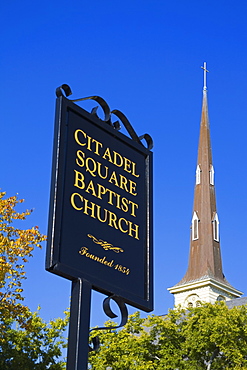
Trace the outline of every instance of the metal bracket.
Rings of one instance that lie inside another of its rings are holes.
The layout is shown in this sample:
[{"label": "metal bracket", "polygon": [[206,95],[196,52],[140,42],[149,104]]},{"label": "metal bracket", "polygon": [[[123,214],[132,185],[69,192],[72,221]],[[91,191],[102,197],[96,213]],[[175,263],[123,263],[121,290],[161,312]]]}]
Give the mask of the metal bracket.
[{"label": "metal bracket", "polygon": [[[83,98],[75,99],[70,100],[75,103],[81,101],[89,100],[93,100],[97,102],[101,107],[103,111],[105,116],[103,120],[99,118],[97,114],[98,106],[92,109],[91,114],[96,116],[97,118],[113,127],[113,128],[120,131],[121,126],[119,121],[112,122],[111,119],[112,115],[115,115],[121,122],[133,140],[143,146],[142,140],[145,139],[147,149],[151,150],[153,147],[153,141],[150,135],[146,134],[139,136],[136,133],[134,129],[125,115],[120,111],[116,109],[111,111],[110,108],[104,99],[98,96],[91,96]],[[56,95],[59,99],[62,95],[66,97],[72,95],[72,91],[68,84],[63,84],[56,89]]]},{"label": "metal bracket", "polygon": [[[110,301],[113,300],[118,306],[120,310],[121,314],[121,321],[119,325],[115,326],[102,327],[98,327],[94,328],[89,331],[90,332],[97,330],[110,330],[119,328],[123,326],[127,323],[128,319],[128,311],[126,306],[124,302],[120,297],[114,295],[108,297],[104,299],[103,304],[103,309],[106,315],[111,318],[115,318],[118,317],[111,309],[110,305]],[[89,352],[94,351],[99,349],[100,345],[99,337],[97,336],[92,338],[93,348],[89,345]]]}]

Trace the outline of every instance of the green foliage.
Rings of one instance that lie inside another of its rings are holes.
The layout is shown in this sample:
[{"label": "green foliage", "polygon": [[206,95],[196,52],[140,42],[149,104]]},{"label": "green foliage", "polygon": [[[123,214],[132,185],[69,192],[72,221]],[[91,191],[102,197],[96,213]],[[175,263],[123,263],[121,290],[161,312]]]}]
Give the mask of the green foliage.
[{"label": "green foliage", "polygon": [[191,365],[190,369],[205,369],[205,363],[209,363],[213,356],[211,369],[247,369],[247,310],[246,306],[234,307],[230,311],[224,303],[218,303],[213,305],[208,304],[203,307],[192,310],[188,315],[187,324],[183,331],[186,338],[186,354],[191,361]]},{"label": "green foliage", "polygon": [[[247,308],[243,306],[229,310],[223,301],[215,304],[206,304],[201,307],[193,308],[187,311],[180,309],[172,310],[165,316],[151,316],[144,320],[140,318],[139,313],[130,316],[128,323],[125,327],[118,331],[114,330],[110,332],[97,332],[100,338],[101,346],[98,352],[90,353],[89,360],[91,370],[156,370],[173,369],[180,370],[223,369],[230,370],[247,369]],[[109,321],[106,325],[112,325]]]},{"label": "green foliage", "polygon": [[0,191],[0,370],[60,370],[65,369],[65,364],[59,359],[62,353],[62,349],[66,347],[66,341],[63,336],[68,324],[68,312],[66,312],[64,319],[59,318],[48,323],[44,322],[40,317],[38,312],[32,313],[23,302],[23,295],[22,282],[26,277],[24,268],[35,247],[41,248],[41,242],[47,238],[41,234],[37,226],[29,229],[22,229],[15,227],[19,224],[18,220],[24,220],[32,212],[28,210],[20,213],[16,211],[16,207],[24,200],[18,200],[16,196],[4,199],[5,193]]},{"label": "green foliage", "polygon": [[69,316],[67,311],[64,319],[59,318],[53,321],[50,321],[48,324],[41,319],[38,312],[32,313],[30,311],[25,313],[24,321],[28,321],[28,324],[25,329],[18,326],[14,329],[14,323],[13,319],[5,319],[5,330],[0,332],[0,370],[14,370],[18,369],[25,370],[43,370],[47,369],[54,370],[60,370],[65,369],[65,363],[59,359],[62,354],[62,348],[65,348],[67,344],[63,334],[68,324]]},{"label": "green foliage", "polygon": [[[93,370],[219,370],[247,370],[247,308],[243,306],[229,310],[223,301],[215,304],[205,304],[201,307],[193,308],[186,311],[182,309],[170,310],[167,316],[151,316],[143,320],[138,313],[130,316],[127,324],[121,330],[101,331],[92,331],[91,336],[99,335],[101,344],[100,350],[89,353],[89,368]],[[18,204],[24,202],[14,197],[4,199],[5,193],[0,193],[0,370],[65,370],[65,363],[60,360],[62,349],[66,347],[66,341],[63,336],[68,324],[68,311],[63,319],[59,318],[48,323],[44,322],[40,317],[38,312],[33,313],[23,304],[22,281],[25,277],[24,267],[34,248],[39,247],[45,236],[39,233],[38,227],[24,230],[15,227],[15,220],[24,220],[32,211],[18,212],[14,209]],[[113,326],[110,320],[105,326]]]},{"label": "green foliage", "polygon": [[[104,333],[92,332],[92,336],[99,334],[101,346],[99,352],[91,352],[89,356],[89,361],[93,369],[101,370],[105,370],[108,366],[115,370],[127,370],[134,369],[139,370],[143,369],[154,370],[155,368],[150,360],[150,342],[148,333],[143,326],[145,319],[141,319],[139,313],[130,316],[128,322],[122,330],[118,330],[104,331]],[[114,325],[112,321],[107,321],[106,326]]]}]

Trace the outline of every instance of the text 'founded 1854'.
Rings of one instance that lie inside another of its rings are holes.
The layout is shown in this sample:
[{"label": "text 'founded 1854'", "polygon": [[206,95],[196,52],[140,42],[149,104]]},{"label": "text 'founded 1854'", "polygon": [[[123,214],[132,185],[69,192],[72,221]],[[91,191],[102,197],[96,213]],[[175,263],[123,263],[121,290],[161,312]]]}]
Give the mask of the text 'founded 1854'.
[{"label": "text 'founded 1854'", "polygon": [[133,141],[63,97],[57,99],[57,111],[53,165],[53,178],[51,195],[49,241],[50,245],[47,260],[47,269],[53,272],[71,279],[79,277],[84,278],[91,282],[95,289],[107,294],[116,294],[122,297],[126,302],[134,305],[138,308],[150,310],[151,306],[148,288],[149,284],[151,260],[150,255],[152,234],[150,217],[151,211],[151,190],[149,180],[152,170],[152,153],[141,145]]}]

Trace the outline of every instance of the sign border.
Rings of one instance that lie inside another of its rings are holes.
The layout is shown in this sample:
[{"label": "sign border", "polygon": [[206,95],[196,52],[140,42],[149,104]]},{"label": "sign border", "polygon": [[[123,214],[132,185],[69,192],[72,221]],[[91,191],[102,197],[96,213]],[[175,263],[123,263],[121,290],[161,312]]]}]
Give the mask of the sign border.
[{"label": "sign border", "polygon": [[[46,254],[46,270],[71,280],[79,278],[90,281],[93,289],[107,295],[116,295],[122,298],[124,302],[144,311],[149,312],[153,310],[153,201],[152,197],[153,169],[153,153],[141,144],[136,142],[103,121],[96,116],[88,112],[62,95],[56,99],[56,109],[54,139],[51,184],[47,247]],[[144,282],[144,296],[140,297],[104,281],[102,288],[101,280],[94,276],[94,281],[87,275],[59,262],[59,252],[60,234],[63,211],[63,202],[65,173],[66,153],[67,131],[68,125],[66,121],[68,110],[74,111],[88,121],[121,140],[122,142],[140,152],[145,158],[145,177],[146,199],[146,218],[147,222],[146,239],[146,249],[145,253],[146,263],[145,267],[146,271],[146,278]]]}]

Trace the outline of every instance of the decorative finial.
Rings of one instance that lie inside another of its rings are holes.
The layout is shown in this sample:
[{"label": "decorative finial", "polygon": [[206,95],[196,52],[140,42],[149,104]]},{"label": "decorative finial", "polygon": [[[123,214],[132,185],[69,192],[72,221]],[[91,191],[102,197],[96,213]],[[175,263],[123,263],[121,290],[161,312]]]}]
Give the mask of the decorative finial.
[{"label": "decorative finial", "polygon": [[204,62],[204,66],[202,67],[201,65],[201,67],[204,71],[204,86],[203,90],[206,91],[207,90],[206,79],[206,73],[209,72],[206,68],[206,62]]}]

